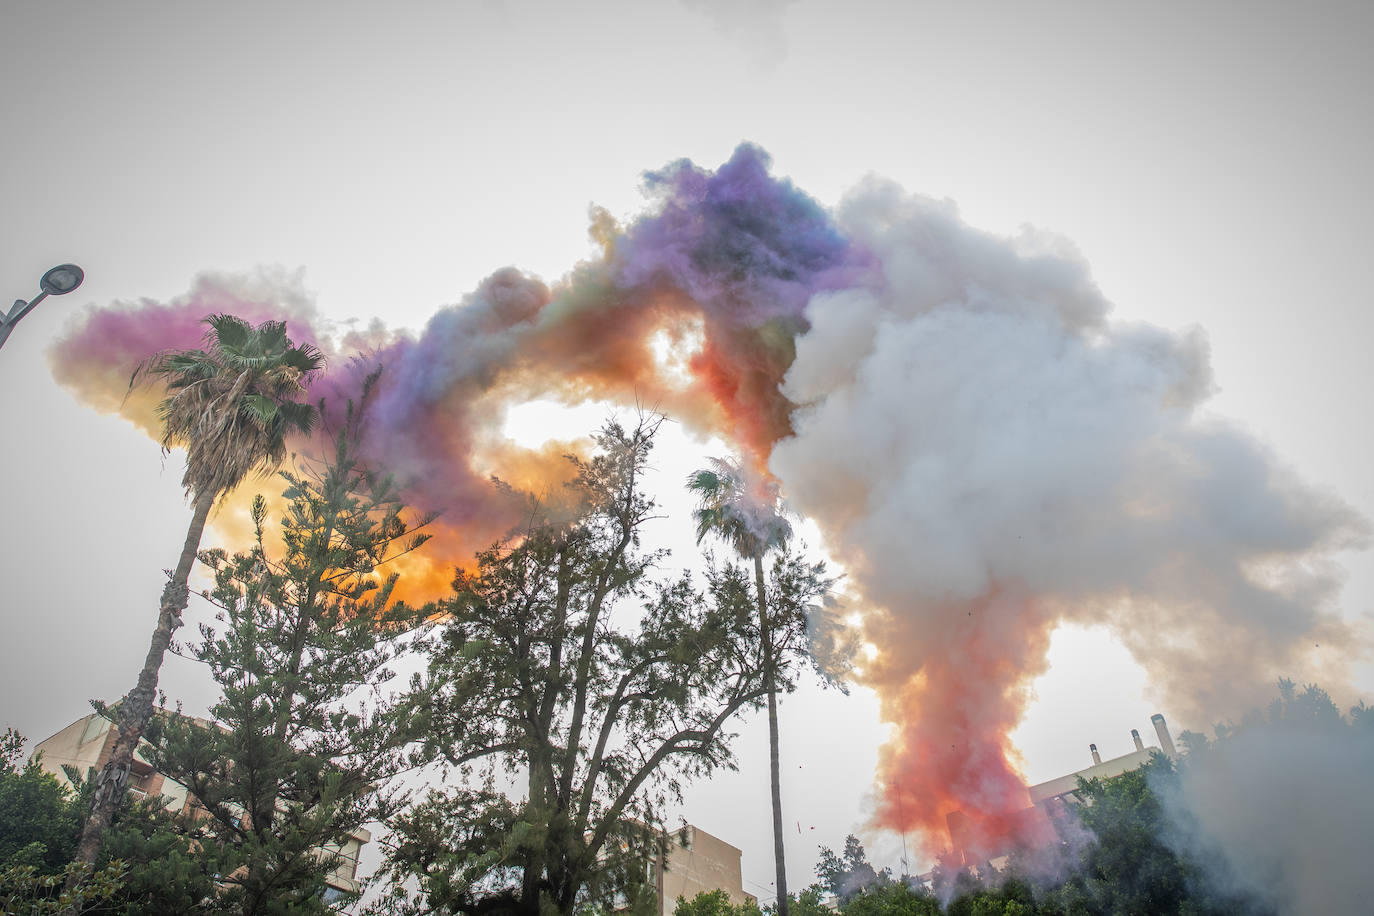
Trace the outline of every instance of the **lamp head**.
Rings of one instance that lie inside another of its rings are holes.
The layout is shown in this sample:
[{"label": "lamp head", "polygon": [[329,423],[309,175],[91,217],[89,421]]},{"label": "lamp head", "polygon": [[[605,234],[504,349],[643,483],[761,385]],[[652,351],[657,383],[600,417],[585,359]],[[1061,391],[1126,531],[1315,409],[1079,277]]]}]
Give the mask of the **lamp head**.
[{"label": "lamp head", "polygon": [[62,264],[47,271],[40,280],[40,287],[45,294],[58,296],[70,293],[80,286],[84,279],[84,272],[79,266],[72,264]]}]

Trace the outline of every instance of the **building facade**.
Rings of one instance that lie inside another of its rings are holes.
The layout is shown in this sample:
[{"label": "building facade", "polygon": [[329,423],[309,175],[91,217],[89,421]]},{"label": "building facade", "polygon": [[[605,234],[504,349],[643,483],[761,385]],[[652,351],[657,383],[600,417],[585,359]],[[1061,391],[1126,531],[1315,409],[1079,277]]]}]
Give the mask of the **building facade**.
[{"label": "building facade", "polygon": [[690,899],[702,892],[725,890],[732,904],[757,903],[757,897],[744,891],[742,884],[741,850],[693,825],[687,825],[668,836],[662,852],[650,866],[650,874],[657,892],[659,916],[672,916],[679,897]]}]

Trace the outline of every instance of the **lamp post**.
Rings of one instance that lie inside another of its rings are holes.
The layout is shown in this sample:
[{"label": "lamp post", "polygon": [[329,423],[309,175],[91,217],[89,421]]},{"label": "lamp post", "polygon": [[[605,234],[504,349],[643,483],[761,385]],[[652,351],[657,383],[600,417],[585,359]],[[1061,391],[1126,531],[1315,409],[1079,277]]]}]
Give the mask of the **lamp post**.
[{"label": "lamp post", "polygon": [[28,302],[17,298],[7,314],[0,318],[0,347],[2,347],[16,324],[45,298],[50,295],[57,296],[64,295],[73,291],[84,281],[84,272],[79,266],[72,264],[62,264],[47,271],[40,280],[40,294]]}]

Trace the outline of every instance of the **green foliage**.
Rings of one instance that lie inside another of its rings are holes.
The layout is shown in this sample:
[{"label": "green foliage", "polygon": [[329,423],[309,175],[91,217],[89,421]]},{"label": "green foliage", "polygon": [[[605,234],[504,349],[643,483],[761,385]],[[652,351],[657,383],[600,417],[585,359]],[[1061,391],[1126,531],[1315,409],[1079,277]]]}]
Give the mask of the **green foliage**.
[{"label": "green foliage", "polygon": [[687,487],[697,498],[698,506],[693,513],[698,544],[710,534],[719,537],[741,556],[751,558],[781,547],[792,537],[791,525],[781,513],[776,484],[763,481],[751,481],[749,473],[736,461],[712,457],[710,468],[697,471],[688,476]]},{"label": "green foliage", "polygon": [[[121,891],[125,868],[123,863],[115,861],[88,875],[84,865],[73,863],[54,873],[44,875],[33,865],[13,865],[0,867],[0,911],[9,916],[55,916],[59,914],[77,914],[109,911],[109,902]],[[69,888],[63,888],[69,882],[73,885]]]},{"label": "green foliage", "polygon": [[[663,803],[679,797],[685,781],[731,765],[729,722],[738,711],[760,705],[765,695],[763,653],[748,571],[733,565],[710,567],[705,595],[687,577],[655,582],[649,574],[663,555],[639,550],[640,529],[656,510],[641,484],[657,423],[643,422],[633,430],[609,423],[598,437],[599,453],[589,460],[573,459],[575,476],[558,505],[534,505],[527,529],[479,554],[476,569],[457,573],[453,597],[441,607],[445,622],[429,645],[428,675],[416,679],[410,713],[424,737],[416,756],[462,774],[467,788],[432,795],[399,819],[390,868],[397,882],[415,877],[432,912],[573,912],[576,907],[635,910],[653,905],[644,865],[672,839],[654,826]],[[777,608],[772,649],[794,651],[803,637],[806,606],[818,599],[825,585],[818,568],[786,556],[773,565],[770,585]],[[513,781],[522,784],[518,800],[505,790]]]},{"label": "green foliage", "polygon": [[863,845],[852,833],[846,837],[842,855],[837,855],[827,847],[820,847],[820,860],[817,867],[817,875],[823,888],[836,897],[842,904],[847,902],[876,883],[886,883],[891,881],[890,871],[886,868],[880,873],[868,862]]},{"label": "green foliage", "polygon": [[[142,913],[147,912],[188,912],[213,891],[213,882],[203,870],[185,867],[192,841],[174,829],[173,820],[160,798],[123,799],[106,834],[98,870],[64,890],[68,877],[86,872],[86,867],[73,861],[78,833],[95,787],[93,770],[75,793],[32,760],[21,770],[15,765],[22,754],[23,739],[11,730],[0,741],[0,900],[7,903],[3,912],[40,913],[95,907],[102,912]],[[80,779],[74,768],[67,768],[70,779]]]},{"label": "green foliage", "polygon": [[1201,766],[1217,749],[1252,729],[1264,728],[1278,740],[1306,741],[1311,732],[1369,728],[1363,703],[1351,710],[1347,721],[1326,692],[1313,684],[1300,690],[1286,678],[1278,683],[1278,695],[1265,711],[1254,710],[1238,723],[1217,724],[1214,739],[1191,731],[1179,736],[1185,753],[1177,763],[1158,753],[1141,768],[1107,780],[1087,780],[1080,785],[1078,814],[1084,826],[1095,834],[1095,841],[1085,847],[1079,869],[1059,886],[1049,889],[1040,902],[1044,912],[1096,914],[1158,913],[1165,914],[1266,914],[1273,907],[1215,874],[1216,862],[1199,860],[1200,849],[1179,847],[1177,836],[1194,832],[1187,811],[1166,811],[1160,799],[1179,796],[1180,782],[1190,767]]},{"label": "green foliage", "polygon": [[[0,912],[25,916],[71,912],[80,913],[104,907],[122,886],[126,866],[117,860],[82,878],[85,867],[71,862],[87,798],[75,794],[32,759],[20,766],[24,756],[25,738],[10,727],[0,737]],[[74,879],[71,889],[62,889],[70,877]]]},{"label": "green foliage", "polygon": [[186,828],[185,822],[167,809],[163,797],[146,797],[135,802],[126,797],[113,822],[104,834],[101,862],[123,862],[127,865],[119,890],[108,903],[108,911],[128,916],[197,912],[216,913],[215,898],[218,887],[217,876],[225,866],[218,846],[202,844],[195,830]]},{"label": "green foliage", "polygon": [[74,852],[81,813],[69,790],[32,760],[20,767],[25,741],[20,734],[8,728],[0,739],[0,867],[32,867],[36,876],[45,877],[61,871]]},{"label": "green foliage", "polygon": [[891,881],[872,884],[865,890],[853,896],[841,908],[842,916],[935,916],[941,912],[939,901],[927,891],[913,887],[904,882]]},{"label": "green foliage", "polygon": [[725,890],[702,891],[689,900],[681,896],[677,898],[672,916],[762,916],[762,912],[756,902],[752,900],[741,904],[734,904]]},{"label": "green foliage", "polygon": [[790,895],[789,902],[789,910],[790,916],[832,916],[834,911],[825,905],[825,893],[821,887],[813,884],[796,895]]},{"label": "green foliage", "polygon": [[418,612],[392,599],[398,576],[377,571],[396,557],[418,548],[427,536],[415,531],[429,520],[408,521],[391,483],[358,464],[351,451],[356,419],[351,412],[328,465],[282,474],[287,482],[279,548],[267,539],[267,507],[260,497],[254,504],[255,542],[251,550],[231,556],[221,550],[204,551],[201,558],[215,574],[215,588],[205,596],[219,608],[218,627],[204,626],[190,653],[206,665],[222,692],[209,722],[179,715],[160,715],[148,729],[155,768],[189,788],[196,804],[176,816],[154,811],[126,821],[106,845],[135,861],[125,899],[138,912],[229,911],[246,914],[326,912],[326,875],[340,860],[323,849],[340,847],[363,823],[391,818],[405,803],[393,780],[405,766],[403,747],[412,735],[408,724],[396,716],[384,688],[393,676],[388,666],[421,621]]},{"label": "green foliage", "polygon": [[965,893],[951,901],[945,912],[950,916],[1032,916],[1046,911],[1036,903],[1031,886],[1026,882],[1015,877],[1008,877],[995,887],[981,888]]},{"label": "green foliage", "polygon": [[1085,852],[1081,872],[1068,882],[1062,895],[1067,908],[1087,907],[1089,912],[1116,913],[1176,913],[1190,898],[1190,887],[1197,877],[1196,868],[1178,857],[1165,840],[1170,827],[1153,786],[1160,780],[1177,780],[1173,762],[1158,753],[1140,768],[1108,780],[1094,779],[1083,782],[1078,793],[1083,802],[1077,811],[1084,826],[1097,837]]},{"label": "green foliage", "polygon": [[[1184,733],[1180,742],[1188,752],[1177,762],[1157,752],[1144,766],[1113,778],[1080,781],[1076,810],[1082,826],[1092,834],[1072,872],[1062,880],[1029,880],[1017,875],[1014,864],[1008,873],[981,874],[983,885],[966,871],[939,875],[942,894],[949,901],[943,911],[953,916],[1060,914],[1067,916],[1126,916],[1130,914],[1178,914],[1182,916],[1222,916],[1226,914],[1273,914],[1272,905],[1228,880],[1217,868],[1218,863],[1194,846],[1181,847],[1178,836],[1193,834],[1187,811],[1167,810],[1161,799],[1176,797],[1189,768],[1205,765],[1209,756],[1252,729],[1264,729],[1271,739],[1307,742],[1316,733],[1364,732],[1374,726],[1369,709],[1361,702],[1344,717],[1328,694],[1313,684],[1300,689],[1291,681],[1281,680],[1277,698],[1263,711],[1254,710],[1238,723],[1217,724],[1214,740],[1197,733]],[[889,916],[942,912],[931,897],[898,883],[873,881],[842,902],[842,916]],[[818,872],[824,884],[840,895],[853,874],[864,874],[862,848],[851,838],[842,857],[824,849]]]},{"label": "green foliage", "polygon": [[[1285,678],[1278,682],[1279,697],[1272,701],[1267,711],[1269,724],[1284,726],[1311,726],[1338,731],[1342,731],[1349,725],[1368,728],[1371,724],[1365,717],[1368,711],[1362,702],[1351,710],[1352,720],[1348,724],[1328,693],[1314,684],[1306,685],[1300,693],[1292,680]],[[1253,717],[1242,723],[1242,727],[1255,724],[1260,721],[1258,717]]]},{"label": "green foliage", "polygon": [[130,380],[130,388],[151,378],[160,381],[168,393],[159,404],[164,453],[178,445],[186,445],[186,469],[181,483],[196,505],[179,560],[165,587],[148,653],[134,688],[124,698],[118,724],[118,739],[98,781],[75,857],[88,864],[98,861],[105,834],[122,800],[134,753],[150,721],[160,668],[188,601],[187,582],[206,519],[215,500],[236,487],[253,471],[268,472],[283,460],[289,435],[310,433],[317,417],[316,407],[297,400],[304,393],[306,380],[323,365],[323,355],[311,345],[294,346],[287,336],[285,322],[267,321],[255,327],[230,314],[210,316],[203,350],[164,350],[137,366]]},{"label": "green foliage", "polygon": [[[787,883],[782,828],[783,819],[780,787],[779,728],[777,709],[778,678],[786,676],[787,652],[779,649],[772,637],[772,627],[784,623],[777,618],[786,608],[770,607],[763,567],[763,558],[770,550],[783,550],[792,536],[791,524],[784,517],[779,488],[774,480],[750,472],[737,461],[713,458],[710,467],[690,474],[686,486],[698,499],[694,515],[698,545],[708,534],[721,538],[739,555],[753,560],[755,575],[755,592],[767,701],[770,753],[770,784],[773,813],[775,866],[778,913],[789,916],[790,896]],[[847,668],[843,662],[843,642],[833,614],[826,614],[824,602],[816,608],[819,626],[804,628],[817,636],[812,662],[828,683],[840,683]]]}]

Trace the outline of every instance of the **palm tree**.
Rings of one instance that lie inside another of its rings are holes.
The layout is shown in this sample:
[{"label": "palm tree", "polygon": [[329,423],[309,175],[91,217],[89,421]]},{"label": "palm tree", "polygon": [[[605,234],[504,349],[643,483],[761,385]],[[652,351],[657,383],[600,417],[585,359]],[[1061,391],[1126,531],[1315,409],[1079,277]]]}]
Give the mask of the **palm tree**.
[{"label": "palm tree", "polygon": [[188,578],[210,510],[218,497],[232,490],[252,472],[269,473],[285,458],[287,436],[310,433],[318,414],[314,406],[298,400],[310,379],[323,365],[323,355],[312,345],[292,345],[282,321],[266,321],[255,327],[233,315],[213,315],[204,321],[209,326],[202,349],[163,351],[142,364],[133,375],[129,387],[151,380],[161,381],[169,392],[159,407],[164,455],[179,444],[187,447],[186,469],[182,483],[193,505],[193,515],[177,565],[163,591],[157,622],[137,684],[118,706],[117,740],[109,761],[101,771],[75,859],[93,865],[100,850],[103,835],[126,788],[135,750],[150,719],[162,661],[188,601]]},{"label": "palm tree", "polygon": [[781,514],[776,487],[770,483],[750,483],[748,474],[738,463],[727,459],[711,458],[711,468],[697,471],[688,476],[687,488],[697,496],[698,505],[694,515],[698,545],[708,535],[718,536],[738,554],[753,561],[763,657],[769,729],[771,794],[773,817],[777,902],[779,916],[788,916],[788,894],[786,881],[780,789],[779,740],[774,655],[766,597],[763,557],[770,550],[781,546],[791,537],[791,526]]}]

